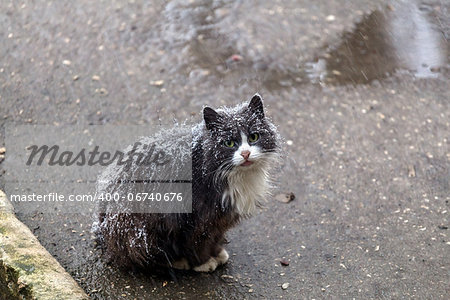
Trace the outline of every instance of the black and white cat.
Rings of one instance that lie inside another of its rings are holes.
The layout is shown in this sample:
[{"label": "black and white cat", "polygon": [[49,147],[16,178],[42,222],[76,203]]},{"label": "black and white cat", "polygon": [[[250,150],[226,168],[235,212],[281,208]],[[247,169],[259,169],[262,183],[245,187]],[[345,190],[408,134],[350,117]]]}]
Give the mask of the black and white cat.
[{"label": "black and white cat", "polygon": [[[160,267],[171,267],[177,269],[192,269],[199,272],[210,272],[215,270],[217,266],[226,263],[229,257],[223,246],[225,242],[225,233],[242,219],[251,216],[262,200],[266,197],[270,187],[270,173],[279,160],[280,139],[275,126],[266,118],[261,97],[256,93],[250,101],[232,108],[222,108],[217,110],[207,107],[203,109],[203,121],[192,129],[193,138],[192,145],[192,213],[178,214],[132,213],[115,214],[106,212],[100,213],[97,231],[109,258],[123,268],[139,268],[149,269]],[[120,170],[115,174],[108,174],[108,179],[123,178]],[[107,186],[101,188],[99,192],[107,192],[115,187]]]}]

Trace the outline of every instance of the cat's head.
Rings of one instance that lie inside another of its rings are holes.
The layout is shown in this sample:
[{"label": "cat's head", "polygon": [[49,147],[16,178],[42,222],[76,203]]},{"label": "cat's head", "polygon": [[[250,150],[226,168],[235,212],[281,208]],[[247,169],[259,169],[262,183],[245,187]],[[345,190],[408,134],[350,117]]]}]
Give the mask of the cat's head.
[{"label": "cat's head", "polygon": [[249,102],[232,108],[224,108],[216,110],[206,106],[203,111],[204,123],[209,136],[206,146],[211,157],[217,166],[224,168],[229,171],[235,169],[245,171],[268,165],[276,158],[279,147],[278,135],[275,127],[265,116],[262,98],[259,94],[255,94]]}]

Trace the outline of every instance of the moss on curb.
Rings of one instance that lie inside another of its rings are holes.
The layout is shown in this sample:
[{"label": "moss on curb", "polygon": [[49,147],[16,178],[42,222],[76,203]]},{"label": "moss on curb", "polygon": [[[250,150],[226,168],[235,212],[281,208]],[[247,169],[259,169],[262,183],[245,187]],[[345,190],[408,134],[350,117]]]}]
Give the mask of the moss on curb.
[{"label": "moss on curb", "polygon": [[32,286],[19,282],[19,272],[13,268],[7,265],[0,259],[0,299],[21,300],[30,300],[34,298],[32,294]]}]

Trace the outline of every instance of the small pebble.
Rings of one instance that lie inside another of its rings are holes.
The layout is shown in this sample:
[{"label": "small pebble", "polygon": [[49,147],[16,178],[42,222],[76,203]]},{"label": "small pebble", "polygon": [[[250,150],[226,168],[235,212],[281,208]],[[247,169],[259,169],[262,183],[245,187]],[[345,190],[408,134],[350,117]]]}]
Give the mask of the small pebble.
[{"label": "small pebble", "polygon": [[235,54],[231,56],[230,59],[232,61],[236,61],[234,62],[238,61],[240,61],[244,58],[243,57],[237,54]]},{"label": "small pebble", "polygon": [[164,82],[163,80],[157,80],[153,81],[150,81],[150,85],[155,86],[161,86],[165,83]]},{"label": "small pebble", "polygon": [[99,88],[101,89],[96,89],[95,92],[100,94],[103,95],[108,95],[108,91],[104,88]]},{"label": "small pebble", "polygon": [[327,21],[331,22],[336,20],[336,17],[333,15],[329,15],[326,17],[326,21]]},{"label": "small pebble", "polygon": [[289,266],[289,261],[283,258],[283,259],[280,260],[281,265],[284,266]]},{"label": "small pebble", "polygon": [[293,145],[293,141],[292,140],[288,140],[287,139],[286,144],[290,146]]},{"label": "small pebble", "polygon": [[281,287],[282,287],[283,290],[285,290],[289,287],[289,283],[283,283]]},{"label": "small pebble", "polygon": [[0,150],[0,154],[4,154],[6,152],[6,148],[5,147],[1,147]]},{"label": "small pebble", "polygon": [[337,76],[340,76],[341,74],[341,72],[337,70],[332,70],[332,73]]},{"label": "small pebble", "polygon": [[415,166],[413,165],[409,165],[408,168],[408,177],[416,177],[416,175]]},{"label": "small pebble", "polygon": [[93,81],[99,81],[100,79],[101,78],[97,75],[93,75],[92,78]]},{"label": "small pebble", "polygon": [[71,61],[69,60],[63,60],[62,64],[63,62],[63,65],[67,65],[67,66],[71,65]]},{"label": "small pebble", "polygon": [[294,200],[295,199],[295,195],[291,192],[289,193],[283,194],[279,194],[274,198],[277,200],[284,203],[288,203]]}]

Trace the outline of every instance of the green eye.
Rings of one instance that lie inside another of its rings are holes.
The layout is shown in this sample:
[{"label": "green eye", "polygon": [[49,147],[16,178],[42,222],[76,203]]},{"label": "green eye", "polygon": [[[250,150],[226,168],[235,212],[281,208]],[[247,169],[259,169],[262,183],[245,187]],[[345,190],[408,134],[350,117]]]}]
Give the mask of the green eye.
[{"label": "green eye", "polygon": [[253,133],[251,134],[250,134],[249,138],[249,142],[253,143],[257,141],[259,138],[259,134],[257,133]]},{"label": "green eye", "polygon": [[235,143],[234,141],[230,140],[226,141],[225,140],[224,145],[227,147],[231,147],[229,148],[234,147]]}]

